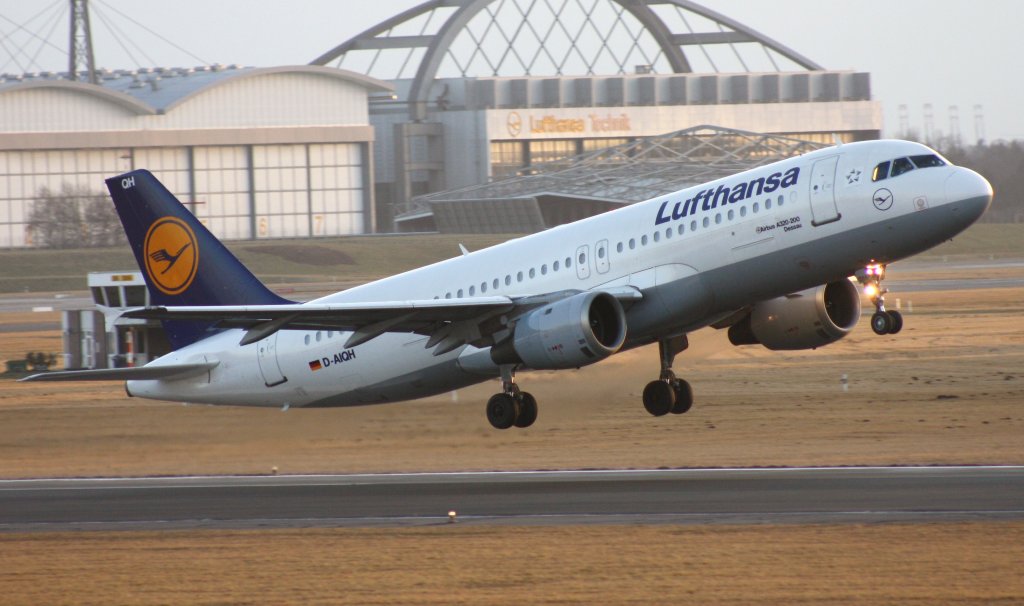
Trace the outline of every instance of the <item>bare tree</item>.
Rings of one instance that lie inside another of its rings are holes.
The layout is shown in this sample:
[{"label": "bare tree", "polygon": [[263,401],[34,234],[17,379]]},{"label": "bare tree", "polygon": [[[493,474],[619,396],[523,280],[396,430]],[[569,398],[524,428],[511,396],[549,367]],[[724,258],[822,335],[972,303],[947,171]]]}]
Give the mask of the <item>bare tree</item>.
[{"label": "bare tree", "polygon": [[29,218],[28,225],[37,246],[58,249],[120,245],[126,240],[112,203],[105,194],[92,192],[85,187],[64,183],[58,193],[46,187],[41,188],[35,199]]}]

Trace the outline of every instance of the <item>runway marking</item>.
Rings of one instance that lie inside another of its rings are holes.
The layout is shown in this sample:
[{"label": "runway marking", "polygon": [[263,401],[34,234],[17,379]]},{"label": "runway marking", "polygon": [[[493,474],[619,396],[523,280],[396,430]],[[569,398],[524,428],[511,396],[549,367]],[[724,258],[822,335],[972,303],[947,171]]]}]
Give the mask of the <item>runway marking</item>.
[{"label": "runway marking", "polygon": [[910,472],[991,470],[1024,471],[1024,465],[925,465],[921,466],[898,466],[744,467],[648,469],[615,469],[472,471],[335,474],[232,475],[144,476],[68,478],[62,477],[10,479],[0,479],[0,484],[58,482],[119,482],[142,481],[146,482],[220,480],[271,480],[343,478],[364,479],[420,478],[429,477],[469,477],[492,476],[498,477],[529,476],[551,477],[626,474],[702,474],[752,472],[757,473],[780,473],[822,471],[833,472],[876,471]]},{"label": "runway marking", "polygon": [[257,530],[275,528],[407,527],[475,525],[565,525],[626,524],[659,525],[665,524],[704,525],[708,524],[749,526],[783,524],[848,524],[880,522],[907,523],[944,521],[955,522],[983,522],[1024,518],[1024,510],[964,510],[942,511],[866,510],[862,511],[829,511],[734,513],[695,512],[683,513],[593,513],[484,515],[461,515],[452,523],[446,515],[313,518],[271,518],[217,519],[204,518],[171,520],[48,522],[0,523],[0,532],[81,530],[90,531],[147,529],[151,530],[212,529],[220,530],[229,529]]},{"label": "runway marking", "polygon": [[636,469],[509,471],[423,472],[357,474],[305,474],[270,476],[242,475],[118,477],[102,478],[40,478],[0,480],[0,493],[39,490],[62,491],[146,489],[273,488],[287,486],[314,488],[369,485],[373,484],[440,483],[450,480],[485,480],[496,483],[534,479],[538,481],[571,480],[586,480],[605,477],[631,480],[662,479],[750,474],[762,476],[822,472],[842,474],[881,473],[896,475],[923,475],[953,472],[1024,472],[1024,465],[980,465],[975,466],[815,467],[771,467],[667,469]]}]

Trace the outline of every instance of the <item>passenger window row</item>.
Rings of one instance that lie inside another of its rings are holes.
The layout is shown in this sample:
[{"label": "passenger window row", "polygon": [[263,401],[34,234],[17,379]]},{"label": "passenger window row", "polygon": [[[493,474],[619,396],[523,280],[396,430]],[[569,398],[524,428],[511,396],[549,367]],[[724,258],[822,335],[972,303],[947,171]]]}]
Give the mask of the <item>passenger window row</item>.
[{"label": "passenger window row", "polygon": [[[315,331],[315,341],[320,342],[324,337],[324,331]],[[304,344],[307,346],[311,344],[311,333],[307,333],[304,337]],[[333,338],[335,334],[341,335],[340,331],[336,333],[336,331],[330,330],[326,332],[326,338]]]},{"label": "passenger window row", "polygon": [[[442,297],[446,299],[471,297],[500,289],[502,284],[507,287],[529,280],[535,279],[538,275],[545,276],[549,273],[571,268],[573,263],[572,257],[566,256],[563,262],[556,260],[550,264],[542,264],[539,269],[531,268],[525,272],[520,270],[514,275],[506,274],[503,279],[493,278],[490,283],[486,281],[453,291],[446,292]],[[745,218],[749,214],[758,214],[762,209],[760,202],[754,202],[749,211],[745,205],[737,209],[730,209],[724,214],[718,211],[713,218],[705,216],[699,224],[705,228],[710,227],[712,221],[719,226],[723,220],[734,221],[736,217]],[[658,243],[663,238],[667,240],[672,238],[674,233],[682,237],[686,231],[685,224],[681,221],[675,229],[670,227],[654,232],[649,236],[645,234],[640,237],[638,246],[645,247],[652,243]],[[638,243],[637,238],[631,238],[627,241],[621,241],[616,244],[616,253],[622,253],[627,249],[636,250]],[[773,198],[766,198],[763,204],[763,209],[767,211],[773,208]],[[699,228],[697,219],[689,223],[689,232],[696,232]],[[774,202],[779,208],[785,204],[785,197],[779,194]],[[580,252],[577,260],[580,265],[586,265],[586,253]],[[597,248],[597,258],[605,259],[605,250],[602,246]],[[432,299],[442,299],[439,294]]]}]

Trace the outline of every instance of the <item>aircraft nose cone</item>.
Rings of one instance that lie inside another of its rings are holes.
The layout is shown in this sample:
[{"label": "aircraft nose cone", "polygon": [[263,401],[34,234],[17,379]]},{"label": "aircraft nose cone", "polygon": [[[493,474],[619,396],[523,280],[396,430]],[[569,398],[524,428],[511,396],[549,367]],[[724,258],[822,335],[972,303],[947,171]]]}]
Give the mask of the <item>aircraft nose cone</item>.
[{"label": "aircraft nose cone", "polygon": [[962,212],[973,221],[983,215],[990,205],[993,198],[993,190],[991,184],[981,175],[969,169],[959,167],[946,180],[945,189],[948,203],[952,205],[954,212]]},{"label": "aircraft nose cone", "polygon": [[959,167],[946,179],[946,200],[950,203],[969,203],[973,206],[981,206],[981,213],[985,211],[992,202],[992,185],[982,176],[970,169]]}]

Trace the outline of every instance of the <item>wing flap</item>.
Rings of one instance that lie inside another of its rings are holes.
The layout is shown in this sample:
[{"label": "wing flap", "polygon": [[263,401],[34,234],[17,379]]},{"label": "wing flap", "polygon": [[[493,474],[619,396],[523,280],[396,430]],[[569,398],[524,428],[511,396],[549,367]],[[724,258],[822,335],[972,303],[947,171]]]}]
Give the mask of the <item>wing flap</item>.
[{"label": "wing flap", "polygon": [[[164,306],[129,309],[119,317],[129,319],[166,320],[211,322],[220,328],[238,328],[247,330],[239,345],[247,345],[268,337],[280,330],[335,330],[352,332],[345,347],[351,347],[367,342],[386,332],[411,332],[430,336],[427,347],[439,346],[436,354],[445,353],[467,343],[482,347],[493,344],[493,336],[521,315],[540,306],[580,293],[578,289],[520,297],[493,296],[487,297],[398,301],[235,306]],[[604,289],[624,303],[633,303],[643,298],[641,292],[630,285]]]},{"label": "wing flap", "polygon": [[482,297],[473,299],[423,300],[355,303],[312,303],[288,305],[228,306],[164,306],[132,309],[123,313],[120,317],[133,319],[168,320],[223,321],[232,327],[249,328],[273,321],[282,323],[277,329],[304,326],[312,326],[355,331],[363,327],[382,322],[391,322],[396,318],[405,318],[389,328],[394,331],[411,331],[427,323],[472,319],[481,315],[509,311],[515,307],[513,300],[507,297]]}]

